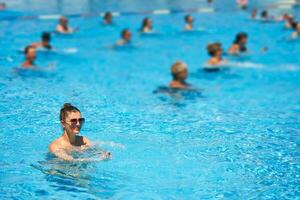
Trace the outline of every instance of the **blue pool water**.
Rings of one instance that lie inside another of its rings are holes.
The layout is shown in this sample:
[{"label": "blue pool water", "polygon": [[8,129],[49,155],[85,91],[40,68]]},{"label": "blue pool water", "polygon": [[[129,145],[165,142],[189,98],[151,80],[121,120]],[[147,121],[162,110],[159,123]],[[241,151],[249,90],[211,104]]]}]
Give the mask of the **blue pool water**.
[{"label": "blue pool water", "polygon": [[[44,68],[55,62],[56,68],[51,71],[29,72],[15,69],[23,62],[23,55],[17,51],[30,43],[39,40],[40,33],[45,30],[53,30],[57,20],[26,20],[0,21],[0,99],[1,148],[0,153],[0,199],[300,199],[300,168],[299,139],[300,85],[300,40],[288,41],[291,32],[284,29],[282,23],[264,24],[248,20],[248,13],[233,9],[234,11],[220,11],[213,13],[195,13],[195,26],[205,30],[190,34],[182,33],[184,13],[169,15],[150,15],[158,35],[146,37],[138,35],[137,30],[144,15],[134,15],[115,18],[116,25],[112,27],[101,26],[99,18],[70,18],[70,25],[81,29],[73,35],[67,36],[53,35],[53,44],[57,52],[39,52],[36,64]],[[86,121],[81,133],[111,152],[114,158],[110,161],[97,163],[63,163],[48,155],[48,144],[62,133],[58,117],[60,108],[66,102],[71,102],[80,108]],[[201,70],[208,57],[205,47],[208,42],[220,41],[227,50],[236,33],[244,30],[249,36],[249,55],[239,58],[226,57],[233,62],[229,69],[216,73],[206,73]],[[184,60],[189,66],[189,82],[203,91],[201,95],[189,94],[166,95],[153,93],[158,87],[167,85],[171,78],[169,70],[171,64],[177,60]],[[119,38],[119,31],[126,27],[133,31],[133,47],[116,50],[107,48]],[[36,10],[24,11],[21,4],[13,15],[41,14]],[[178,5],[172,4],[171,8],[196,4],[186,4],[179,1]],[[57,12],[56,7],[48,7],[48,13]],[[266,46],[270,50],[264,54],[259,50]],[[122,5],[107,5],[117,9]]]}]

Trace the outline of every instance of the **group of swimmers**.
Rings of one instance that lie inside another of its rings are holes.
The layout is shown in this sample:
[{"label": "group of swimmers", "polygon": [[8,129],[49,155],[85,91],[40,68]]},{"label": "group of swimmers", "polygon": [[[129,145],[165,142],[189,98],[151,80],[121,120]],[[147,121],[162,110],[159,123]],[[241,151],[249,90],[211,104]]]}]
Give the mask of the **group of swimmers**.
[{"label": "group of swimmers", "polygon": [[292,29],[293,31],[292,36],[291,34],[291,39],[295,39],[299,37],[300,35],[300,22],[298,22],[296,21],[294,16],[290,15],[287,13],[278,18],[277,18],[274,16],[270,16],[268,11],[266,10],[261,11],[260,18],[257,15],[257,9],[253,9],[251,15],[251,19],[254,20],[260,20],[264,22],[270,22],[285,21],[285,23],[284,27],[287,29]]},{"label": "group of swimmers", "polygon": [[[51,33],[47,32],[43,32],[41,36],[41,41],[33,43],[25,47],[24,51],[25,55],[25,60],[22,65],[22,67],[27,68],[35,68],[36,53],[36,49],[41,49],[52,50],[53,48],[51,44],[50,45],[51,39]],[[78,29],[70,27],[68,23],[68,19],[63,15],[59,20],[57,27],[55,32],[61,34],[71,34],[78,30]],[[126,45],[130,43],[132,38],[132,32],[128,29],[123,29],[120,35],[120,39],[116,42],[114,46],[122,46]],[[154,32],[152,25],[152,21],[149,17],[145,17],[142,22],[141,28],[139,29],[140,33],[149,34]],[[103,25],[113,25],[113,16],[111,12],[106,12],[103,17],[103,22],[102,20]],[[186,15],[185,20],[186,24],[184,29],[187,31],[193,30],[193,24],[194,20],[191,15]]]},{"label": "group of swimmers", "polygon": [[[76,107],[70,104],[65,104],[60,113],[60,121],[64,130],[64,132],[62,136],[50,144],[49,148],[52,153],[58,157],[70,161],[77,160],[68,153],[71,149],[77,151],[81,150],[91,145],[89,140],[85,137],[79,136],[77,135],[84,123],[84,118],[82,118],[81,113]],[[223,52],[222,44],[219,42],[209,43],[206,47],[207,52],[210,57],[204,70],[209,71],[217,71],[227,64],[227,60],[223,59],[223,55],[229,55],[238,56],[247,52],[247,46],[248,36],[246,32],[241,32],[236,35],[231,47],[230,45],[227,52]],[[181,61],[176,61],[171,67],[170,72],[171,70],[172,79],[169,84],[169,88],[179,90],[186,90],[193,89],[193,86],[186,82],[188,75],[188,68],[187,64]],[[48,32],[43,32],[41,36],[41,41],[33,43],[27,46],[24,51],[25,53],[25,60],[22,65],[25,68],[34,68],[34,62],[36,58],[36,50],[41,48],[49,50],[54,49],[50,42],[51,42],[51,34]],[[300,23],[295,21],[293,17],[287,14],[282,16],[282,20],[286,21],[285,28],[296,29],[292,36],[294,38],[300,37]],[[56,28],[56,32],[62,34],[69,34],[73,33],[78,29],[72,28],[68,25],[68,19],[64,16],[59,19],[59,22]],[[114,44],[117,46],[124,46],[131,43],[132,33],[128,28],[121,31],[121,38]],[[139,32],[144,34],[153,33],[153,27],[151,18],[146,17],[142,22]],[[191,15],[186,15],[184,19],[185,21],[184,31],[190,31],[194,30],[194,25],[193,27],[194,20]],[[112,13],[108,12],[104,14],[102,23],[105,25],[113,25],[113,17]],[[270,17],[267,11],[262,11],[261,16],[261,21],[278,20]],[[103,151],[101,159],[111,159],[111,153]],[[251,19],[257,19],[257,10],[253,10],[251,14]]]},{"label": "group of swimmers", "polygon": [[[204,67],[204,70],[209,71],[217,71],[227,64],[227,60],[223,59],[223,55],[240,55],[247,52],[247,48],[246,46],[248,37],[247,33],[241,32],[236,35],[236,36],[231,46],[227,52],[223,52],[222,44],[218,42],[208,44],[206,48],[207,52],[210,57],[207,63]],[[24,51],[25,55],[25,60],[22,65],[25,68],[34,68],[35,65],[34,62],[36,58],[36,49],[43,48],[43,49],[52,50],[53,48],[51,44],[51,34],[48,32],[43,32],[41,37],[41,41],[33,43],[27,46]],[[187,76],[187,65],[182,62],[176,62],[171,68],[171,73],[173,77],[173,81],[168,85],[172,88],[187,88],[190,86],[184,82]],[[287,14],[285,14],[279,19],[275,19],[274,17],[270,17],[268,11],[264,10],[261,13],[261,18],[259,19],[264,22],[271,21],[286,20],[285,27],[291,29],[295,29],[295,32],[293,32],[292,37],[294,39],[300,36],[300,23],[295,21],[294,17]],[[79,29],[71,28],[68,24],[68,19],[63,16],[59,20],[59,22],[56,28],[56,32],[62,34],[69,34],[73,33]],[[127,45],[131,43],[132,35],[131,31],[128,29],[123,29],[121,32],[120,39],[116,42],[114,46],[123,46]],[[152,22],[150,18],[147,17],[143,19],[139,32],[143,34],[149,34],[154,33]],[[184,18],[185,22],[184,31],[190,31],[194,30],[194,19],[191,15],[186,15]],[[106,12],[103,17],[102,25],[113,25],[113,16],[111,12]],[[251,14],[251,19],[256,20],[258,19],[257,14],[257,10],[254,8]],[[263,51],[267,50],[266,46]]]}]

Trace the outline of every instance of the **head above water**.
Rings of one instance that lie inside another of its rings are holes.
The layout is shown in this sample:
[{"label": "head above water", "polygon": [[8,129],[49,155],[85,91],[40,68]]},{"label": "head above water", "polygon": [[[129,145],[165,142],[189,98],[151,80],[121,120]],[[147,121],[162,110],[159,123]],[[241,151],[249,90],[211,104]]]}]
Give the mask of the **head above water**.
[{"label": "head above water", "polygon": [[147,28],[151,28],[152,24],[152,22],[150,18],[146,17],[145,19],[144,17],[142,24],[142,28],[149,27]]},{"label": "head above water", "polygon": [[113,17],[111,12],[107,12],[105,13],[103,18],[106,23],[112,23],[112,17]]},{"label": "head above water", "polygon": [[31,61],[33,62],[36,58],[36,52],[35,47],[34,47],[30,45],[28,46],[26,46],[24,51],[26,59]]},{"label": "head above water", "polygon": [[42,41],[46,42],[50,42],[51,40],[51,34],[48,32],[43,32],[41,36],[42,40]]},{"label": "head above water", "polygon": [[185,65],[185,63],[181,61],[178,61],[174,63],[171,67],[171,74],[173,78],[173,80],[175,80],[184,81],[187,77],[188,72],[187,65],[186,63]]},{"label": "head above water", "polygon": [[192,23],[194,20],[192,16],[190,15],[186,15],[185,18],[185,22],[188,23]]},{"label": "head above water", "polygon": [[66,131],[70,134],[75,134],[79,133],[80,129],[84,122],[84,118],[81,117],[81,113],[79,109],[69,103],[65,103],[63,107],[61,108],[60,112],[60,116],[59,118],[64,129]]},{"label": "head above water", "polygon": [[214,43],[208,44],[207,47],[207,51],[209,55],[213,57],[213,56],[217,56],[222,54],[223,49],[222,48],[221,43],[216,42]]},{"label": "head above water", "polygon": [[130,41],[132,36],[131,31],[130,33],[129,29],[124,29],[121,33],[121,38],[127,41]]},{"label": "head above water", "polygon": [[73,112],[77,112],[81,113],[79,109],[78,108],[74,106],[69,103],[65,103],[61,109],[60,112],[60,121],[65,121],[69,113]]},{"label": "head above water", "polygon": [[269,15],[268,11],[267,10],[263,10],[261,13],[261,18],[267,19]]},{"label": "head above water", "polygon": [[62,25],[67,25],[68,21],[67,17],[63,16],[61,16],[59,20],[59,23]]},{"label": "head above water", "polygon": [[241,32],[237,34],[234,41],[234,44],[246,44],[248,36],[247,33]]}]

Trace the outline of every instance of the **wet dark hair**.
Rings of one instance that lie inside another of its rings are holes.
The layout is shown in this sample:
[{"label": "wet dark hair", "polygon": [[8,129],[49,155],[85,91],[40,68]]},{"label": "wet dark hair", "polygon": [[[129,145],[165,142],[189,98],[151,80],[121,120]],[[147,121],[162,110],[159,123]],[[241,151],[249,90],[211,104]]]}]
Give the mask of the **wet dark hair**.
[{"label": "wet dark hair", "polygon": [[66,118],[68,114],[68,112],[80,112],[80,110],[74,106],[69,103],[65,103],[61,109],[60,112],[60,121],[64,121]]},{"label": "wet dark hair", "polygon": [[296,21],[292,22],[291,27],[292,25],[292,28],[296,30],[297,28],[297,26],[300,22],[294,22]]},{"label": "wet dark hair", "polygon": [[28,53],[31,48],[35,48],[33,46],[29,45],[25,47],[24,52],[25,55]]},{"label": "wet dark hair", "polygon": [[112,17],[112,13],[110,12],[105,12],[104,17],[104,19],[107,19],[108,17]]},{"label": "wet dark hair", "polygon": [[264,18],[268,17],[268,11],[267,10],[263,10],[261,13],[261,17]]},{"label": "wet dark hair", "polygon": [[147,17],[143,19],[141,29],[140,27],[141,32],[145,26],[146,28],[147,21],[148,21],[151,19]]},{"label": "wet dark hair", "polygon": [[45,41],[51,41],[51,34],[48,32],[43,32],[41,36],[42,40]]},{"label": "wet dark hair", "polygon": [[123,29],[121,33],[121,37],[123,37],[127,31],[128,33],[129,31],[129,29],[125,28],[127,29]]},{"label": "wet dark hair", "polygon": [[185,17],[185,21],[187,21],[190,16],[191,18],[191,15],[186,15]]},{"label": "wet dark hair", "polygon": [[237,34],[233,43],[235,44],[239,44],[239,43],[243,38],[247,38],[248,37],[247,33],[241,32]]}]

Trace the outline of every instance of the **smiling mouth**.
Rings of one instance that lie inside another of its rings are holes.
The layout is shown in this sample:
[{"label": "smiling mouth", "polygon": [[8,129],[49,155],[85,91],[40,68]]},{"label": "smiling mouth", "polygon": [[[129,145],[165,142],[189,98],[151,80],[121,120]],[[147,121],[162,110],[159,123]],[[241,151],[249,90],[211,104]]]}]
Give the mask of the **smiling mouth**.
[{"label": "smiling mouth", "polygon": [[72,130],[76,131],[79,131],[80,129],[77,127]]}]

